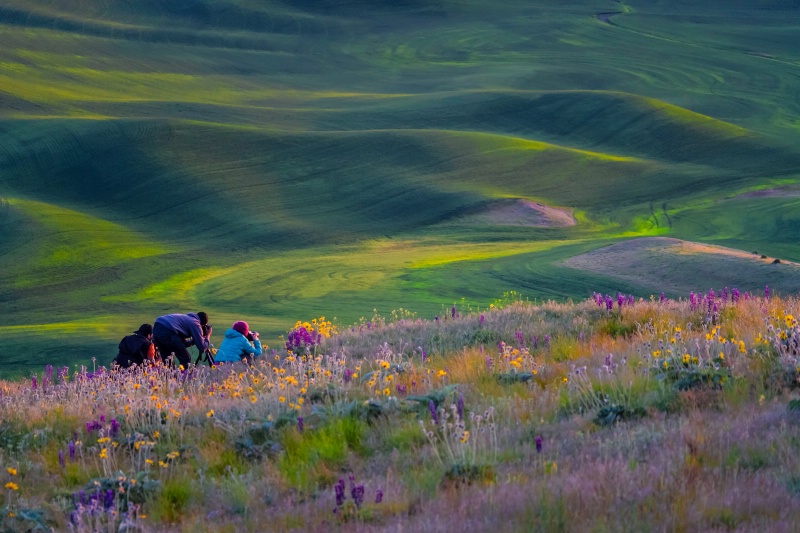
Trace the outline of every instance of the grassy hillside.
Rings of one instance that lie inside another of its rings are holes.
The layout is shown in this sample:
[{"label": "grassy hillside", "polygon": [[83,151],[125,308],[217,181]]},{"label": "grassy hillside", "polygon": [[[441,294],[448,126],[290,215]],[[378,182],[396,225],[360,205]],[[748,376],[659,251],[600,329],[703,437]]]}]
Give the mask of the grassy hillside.
[{"label": "grassy hillside", "polygon": [[[244,316],[275,345],[294,321],[324,314],[346,324],[371,313],[404,307],[430,317],[456,301],[484,307],[507,291],[518,290],[532,298],[582,298],[594,291],[649,294],[663,279],[649,277],[633,257],[609,268],[569,268],[569,259],[631,238],[667,236],[798,261],[795,196],[781,193],[800,181],[796,85],[800,61],[793,37],[800,19],[795,1],[679,3],[671,2],[510,2],[501,9],[486,1],[296,2],[229,0],[124,2],[9,0],[0,9],[0,362],[4,372],[15,373],[45,362],[110,360],[120,336],[165,312],[206,309],[217,326]],[[722,269],[695,277],[698,265],[663,255],[671,294],[678,295],[710,285],[795,291],[793,277]],[[714,254],[699,254],[698,263],[714,263]]]}]

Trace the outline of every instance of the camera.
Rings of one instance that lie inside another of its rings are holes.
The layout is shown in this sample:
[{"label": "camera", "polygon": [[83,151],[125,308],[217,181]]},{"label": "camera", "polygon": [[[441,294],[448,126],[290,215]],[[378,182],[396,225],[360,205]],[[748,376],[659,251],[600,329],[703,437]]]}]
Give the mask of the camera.
[{"label": "camera", "polygon": [[202,333],[204,337],[208,337],[209,333],[212,329],[212,325],[209,323],[210,324],[201,325]]},{"label": "camera", "polygon": [[252,331],[248,333],[246,337],[248,341],[253,342],[259,334],[258,332],[252,332]]}]

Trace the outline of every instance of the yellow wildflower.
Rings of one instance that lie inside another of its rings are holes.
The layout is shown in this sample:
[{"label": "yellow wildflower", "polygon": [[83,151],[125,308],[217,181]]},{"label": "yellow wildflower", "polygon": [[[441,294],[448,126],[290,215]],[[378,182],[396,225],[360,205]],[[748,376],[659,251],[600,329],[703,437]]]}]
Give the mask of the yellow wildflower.
[{"label": "yellow wildflower", "polygon": [[108,458],[107,457],[107,448],[103,448],[100,453],[99,457],[102,459]]},{"label": "yellow wildflower", "polygon": [[206,414],[207,417],[209,418],[213,417],[215,413],[213,409],[210,409]]},{"label": "yellow wildflower", "polygon": [[280,403],[284,403],[286,402],[286,398],[284,396],[280,396],[278,399]]},{"label": "yellow wildflower", "polygon": [[383,390],[383,394],[386,396],[389,396],[391,393],[390,389],[388,387]]},{"label": "yellow wildflower", "polygon": [[8,466],[7,471],[11,476],[16,476],[18,472],[17,469],[10,467],[9,468]]},{"label": "yellow wildflower", "polygon": [[467,430],[465,430],[460,440],[461,440],[461,443],[466,443],[469,437],[469,431]]},{"label": "yellow wildflower", "polygon": [[6,482],[5,488],[8,489],[15,491],[19,490],[18,489],[18,485],[16,483],[12,482],[8,482],[7,484]]},{"label": "yellow wildflower", "polygon": [[739,351],[742,353],[746,353],[746,349],[744,341],[740,341],[739,344]]},{"label": "yellow wildflower", "polygon": [[250,398],[251,403],[253,403],[253,404],[257,402],[257,397],[255,395],[251,395]]},{"label": "yellow wildflower", "polygon": [[447,372],[444,370],[439,370],[439,372],[437,374],[438,377],[443,377],[447,375]]}]

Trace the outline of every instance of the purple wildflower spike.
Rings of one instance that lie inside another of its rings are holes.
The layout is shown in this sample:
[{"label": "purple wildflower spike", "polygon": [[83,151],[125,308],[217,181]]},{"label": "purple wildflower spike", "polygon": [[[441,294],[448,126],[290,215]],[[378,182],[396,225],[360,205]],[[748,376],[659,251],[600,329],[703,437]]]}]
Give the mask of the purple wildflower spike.
[{"label": "purple wildflower spike", "polygon": [[298,431],[302,433],[304,430],[304,419],[302,416],[297,418],[297,423]]},{"label": "purple wildflower spike", "polygon": [[465,408],[463,394],[460,393],[458,397],[457,404],[457,412],[459,419],[463,421],[464,419],[464,406]]},{"label": "purple wildflower spike", "polygon": [[364,503],[365,489],[363,484],[359,485],[353,485],[351,489],[351,496],[354,501],[357,508],[361,508],[359,507]]},{"label": "purple wildflower spike", "polygon": [[345,480],[340,478],[338,482],[335,486],[336,504],[337,507],[341,507],[344,503],[346,498],[345,493]]},{"label": "purple wildflower spike", "polygon": [[107,489],[104,496],[103,506],[105,510],[110,510],[114,506],[114,502],[115,492],[111,489]]},{"label": "purple wildflower spike", "polygon": [[542,451],[543,444],[543,440],[541,435],[540,435],[535,438],[535,445],[537,453],[541,453]]},{"label": "purple wildflower spike", "polygon": [[431,414],[432,419],[436,425],[439,423],[439,418],[436,406],[433,400],[429,400],[429,410]]},{"label": "purple wildflower spike", "polygon": [[379,504],[382,502],[383,498],[383,491],[380,489],[378,489],[376,493],[375,503],[378,504]]}]

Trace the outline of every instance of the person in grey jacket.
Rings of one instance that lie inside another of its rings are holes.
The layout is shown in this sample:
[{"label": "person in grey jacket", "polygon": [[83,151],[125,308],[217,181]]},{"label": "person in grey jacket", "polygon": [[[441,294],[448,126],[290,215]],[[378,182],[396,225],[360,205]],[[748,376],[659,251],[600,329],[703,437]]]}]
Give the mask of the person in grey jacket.
[{"label": "person in grey jacket", "polygon": [[179,363],[184,369],[188,369],[191,358],[187,348],[194,344],[202,355],[210,346],[210,340],[212,332],[212,327],[208,321],[208,315],[204,312],[177,314],[169,314],[157,318],[153,327],[153,340],[163,360],[166,360],[170,353],[174,353]]},{"label": "person in grey jacket", "polygon": [[262,346],[257,332],[251,332],[247,323],[243,321],[237,321],[226,331],[222,342],[215,356],[216,363],[236,362],[241,361],[251,365],[253,364],[253,359],[262,353]]}]

